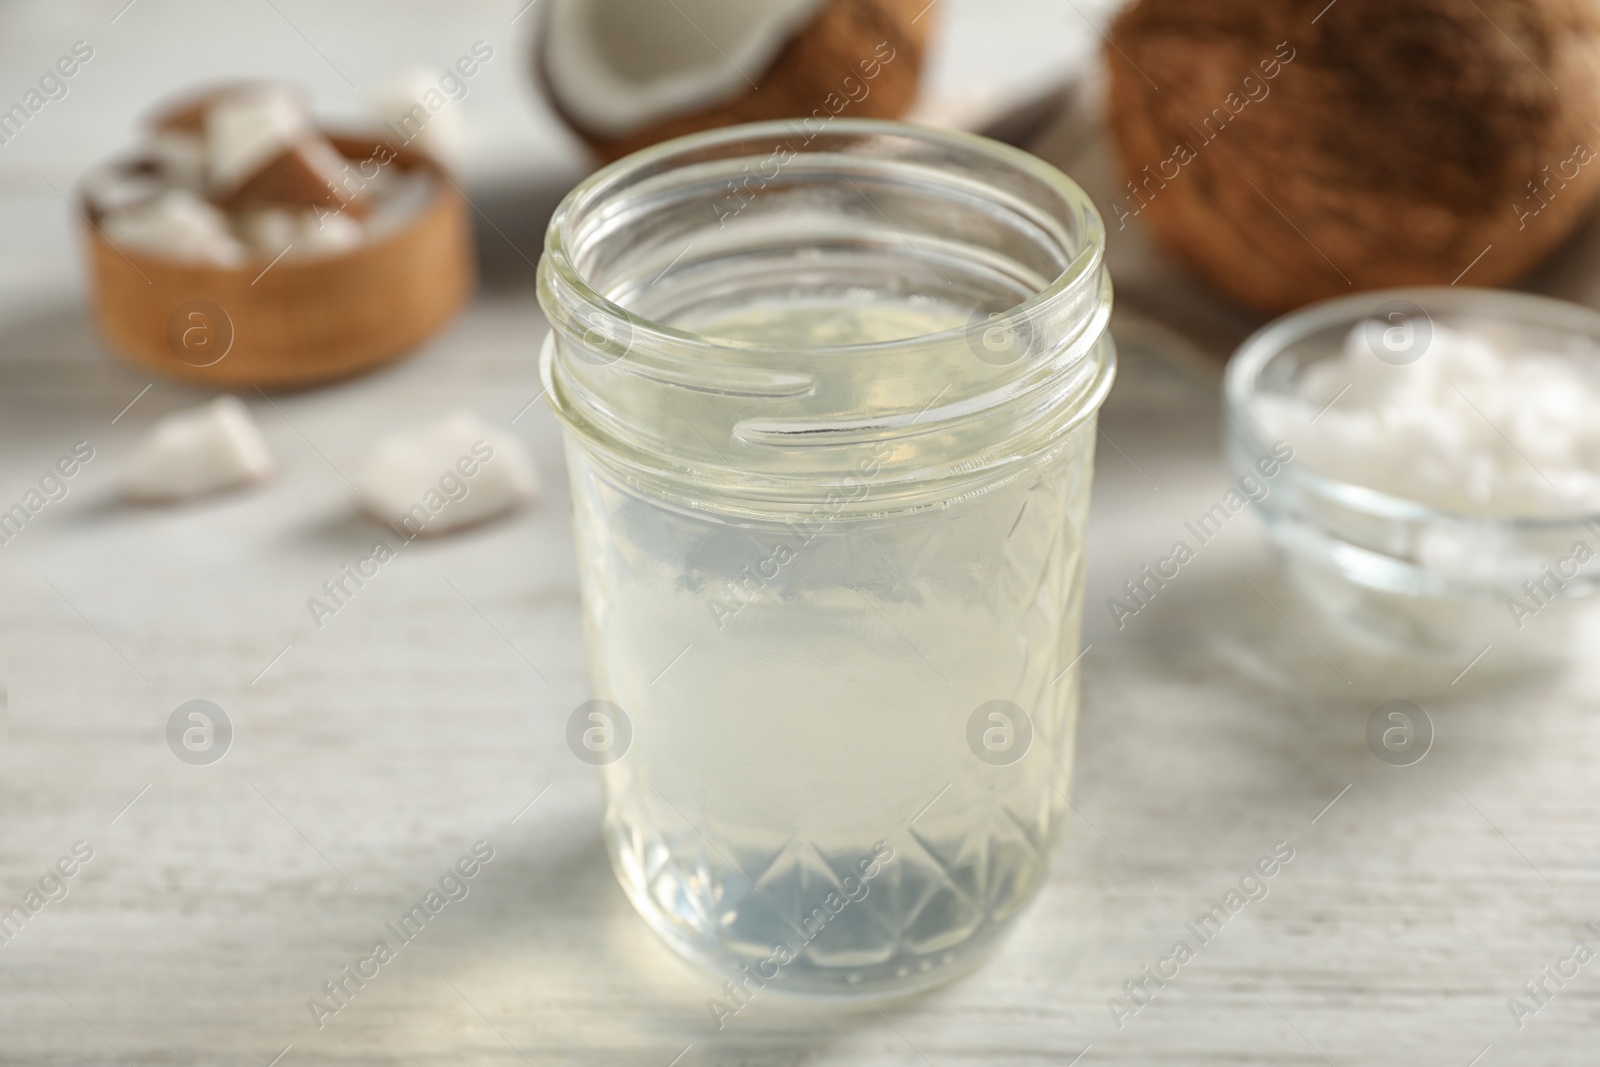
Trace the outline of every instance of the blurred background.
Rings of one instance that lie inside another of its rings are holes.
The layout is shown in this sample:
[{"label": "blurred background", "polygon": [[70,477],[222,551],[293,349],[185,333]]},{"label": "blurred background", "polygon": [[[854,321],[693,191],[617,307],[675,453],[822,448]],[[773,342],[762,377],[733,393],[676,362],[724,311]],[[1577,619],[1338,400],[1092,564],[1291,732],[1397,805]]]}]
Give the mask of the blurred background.
[{"label": "blurred background", "polygon": [[[459,108],[459,170],[470,192],[516,189],[563,190],[593,165],[582,144],[553,113],[534,83],[530,65],[538,8],[508,4],[342,4],[322,7],[267,2],[236,10],[139,0],[134,5],[15,2],[0,9],[6,62],[17,98],[76,40],[88,41],[96,56],[70,84],[69,97],[51,104],[15,143],[5,145],[7,259],[4,277],[8,299],[57,291],[80,280],[72,214],[54,210],[61,203],[42,178],[66,193],[89,168],[135,145],[141,122],[159,102],[196,85],[243,78],[285,79],[306,88],[316,113],[330,121],[367,121],[384,86],[413,73],[443,71],[480,39],[496,50]],[[940,1],[935,10],[943,25],[928,56],[928,91],[955,104],[996,103],[1058,82],[1064,72],[1092,63],[1110,4],[1104,2],[963,4]],[[534,226],[528,252],[535,257],[543,231]]]}]

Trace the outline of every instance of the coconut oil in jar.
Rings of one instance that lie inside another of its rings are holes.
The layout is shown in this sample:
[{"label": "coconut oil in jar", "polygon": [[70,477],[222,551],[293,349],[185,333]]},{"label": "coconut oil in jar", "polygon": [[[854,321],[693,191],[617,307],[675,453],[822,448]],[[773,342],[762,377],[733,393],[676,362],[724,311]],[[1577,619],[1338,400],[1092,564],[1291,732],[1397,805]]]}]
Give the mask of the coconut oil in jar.
[{"label": "coconut oil in jar", "polygon": [[[911,990],[955,976],[978,961],[1042,884],[1071,769],[1083,544],[1097,407],[1112,379],[1100,222],[1075,186],[1043,164],[982,141],[880,123],[842,123],[810,141],[781,125],[701,134],[624,161],[573,193],[552,224],[540,295],[555,326],[544,363],[551,399],[566,425],[593,691],[623,724],[627,748],[603,762],[606,838],[620,881],[640,913],[677,949],[728,976],[728,1012],[768,988],[822,996]],[[790,149],[783,172],[728,221],[709,177],[734,173],[776,145]],[[992,201],[970,195],[988,182]]]}]

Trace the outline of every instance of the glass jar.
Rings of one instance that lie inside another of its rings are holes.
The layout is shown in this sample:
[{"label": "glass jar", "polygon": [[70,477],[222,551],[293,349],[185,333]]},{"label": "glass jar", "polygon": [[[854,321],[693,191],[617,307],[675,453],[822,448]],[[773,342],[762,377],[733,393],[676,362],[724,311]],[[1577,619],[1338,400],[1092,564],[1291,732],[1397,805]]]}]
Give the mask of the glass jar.
[{"label": "glass jar", "polygon": [[980,138],[892,123],[836,120],[825,124],[769,123],[706,132],[651,148],[604,169],[571,192],[553,216],[539,273],[541,304],[554,327],[541,362],[548,396],[566,431],[596,728],[612,748],[604,762],[605,834],[618,878],[643,917],[679,951],[727,975],[718,1022],[768,987],[819,996],[908,991],[951,978],[977,962],[1038,889],[1066,800],[1073,751],[1084,540],[1098,408],[1114,378],[1102,220],[1080,188],[1037,158]]}]

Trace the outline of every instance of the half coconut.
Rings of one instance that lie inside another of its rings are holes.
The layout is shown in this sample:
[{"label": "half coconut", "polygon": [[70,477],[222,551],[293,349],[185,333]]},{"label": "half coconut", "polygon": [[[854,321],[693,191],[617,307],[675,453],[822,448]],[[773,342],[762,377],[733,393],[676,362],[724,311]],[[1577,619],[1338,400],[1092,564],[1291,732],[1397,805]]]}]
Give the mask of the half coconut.
[{"label": "half coconut", "polygon": [[736,123],[785,118],[826,122],[830,117],[896,118],[908,111],[916,96],[932,14],[929,0],[544,0],[535,50],[535,68],[559,117],[601,158],[609,160],[671,137]]}]

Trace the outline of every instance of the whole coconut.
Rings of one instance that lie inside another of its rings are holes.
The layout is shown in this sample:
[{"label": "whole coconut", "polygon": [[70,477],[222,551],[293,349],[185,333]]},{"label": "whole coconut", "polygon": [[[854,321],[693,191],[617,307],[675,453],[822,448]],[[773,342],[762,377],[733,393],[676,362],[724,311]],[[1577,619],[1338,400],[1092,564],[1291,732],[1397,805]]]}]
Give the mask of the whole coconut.
[{"label": "whole coconut", "polygon": [[1113,231],[1137,216],[1166,248],[1233,298],[1263,311],[1277,312],[1355,289],[1442,283],[1499,284],[1520,275],[1573,230],[1600,188],[1600,66],[1600,5],[1590,0],[1258,0],[1138,0],[1114,22],[1106,55],[1110,74],[1110,118],[1127,184],[1107,214]]}]

